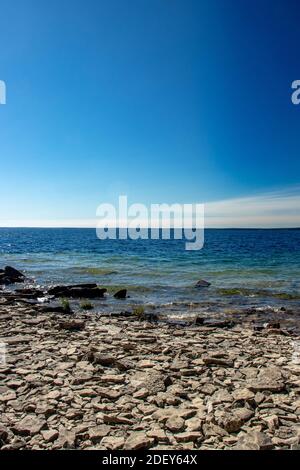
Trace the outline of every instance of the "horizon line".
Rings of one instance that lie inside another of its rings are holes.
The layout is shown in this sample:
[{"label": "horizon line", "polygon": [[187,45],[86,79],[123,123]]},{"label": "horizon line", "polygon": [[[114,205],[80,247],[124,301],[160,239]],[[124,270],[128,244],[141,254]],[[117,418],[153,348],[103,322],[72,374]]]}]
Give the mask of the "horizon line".
[{"label": "horizon line", "polygon": [[[205,230],[209,229],[220,230],[299,230],[300,226],[290,226],[282,227],[278,226],[264,227],[255,227],[251,226],[243,227],[244,226],[238,227],[231,226],[225,227],[218,227],[208,226],[203,228],[189,227],[141,227],[141,229],[152,230],[179,230]],[[0,226],[0,230],[3,229],[64,229],[62,230],[71,229],[92,229],[96,230],[99,228],[104,228],[106,227],[84,226],[23,226]],[[109,229],[117,230],[121,230],[123,229],[127,230],[133,227],[109,227]]]}]

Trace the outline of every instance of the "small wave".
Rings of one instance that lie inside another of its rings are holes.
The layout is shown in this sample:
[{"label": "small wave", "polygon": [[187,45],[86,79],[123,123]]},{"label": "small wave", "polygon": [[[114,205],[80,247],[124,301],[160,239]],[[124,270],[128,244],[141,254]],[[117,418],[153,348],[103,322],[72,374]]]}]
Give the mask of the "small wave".
[{"label": "small wave", "polygon": [[71,267],[64,269],[64,271],[68,271],[73,273],[76,274],[81,274],[100,275],[114,275],[119,274],[119,272],[110,268],[96,267],[84,267],[79,266],[81,267]]}]

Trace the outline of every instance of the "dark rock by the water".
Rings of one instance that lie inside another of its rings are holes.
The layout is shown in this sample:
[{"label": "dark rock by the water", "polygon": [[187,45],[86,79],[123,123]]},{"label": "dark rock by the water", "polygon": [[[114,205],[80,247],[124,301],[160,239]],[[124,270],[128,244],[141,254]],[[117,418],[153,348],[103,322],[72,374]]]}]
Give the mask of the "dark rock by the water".
[{"label": "dark rock by the water", "polygon": [[6,266],[4,269],[4,273],[7,277],[16,282],[20,282],[24,280],[25,278],[24,274],[14,268],[10,266]]},{"label": "dark rock by the water", "polygon": [[36,299],[44,296],[44,292],[41,290],[39,289],[30,288],[26,289],[16,289],[15,292],[17,294],[21,296],[21,297],[28,298]]},{"label": "dark rock by the water", "polygon": [[49,295],[59,296],[61,293],[62,292],[68,289],[73,289],[73,288],[77,289],[78,288],[83,289],[85,288],[90,289],[97,288],[97,284],[93,283],[89,283],[87,284],[78,284],[66,286],[67,285],[61,285],[55,286],[49,289],[48,292]]},{"label": "dark rock by the water", "polygon": [[98,288],[96,284],[83,284],[81,285],[61,286],[57,286],[49,289],[48,294],[56,297],[77,298],[103,298],[105,293],[108,291],[104,288]]},{"label": "dark rock by the water", "polygon": [[19,282],[24,282],[25,278],[24,274],[14,268],[10,266],[6,266],[5,268],[0,270],[0,285],[7,285]]},{"label": "dark rock by the water", "polygon": [[12,281],[8,278],[5,276],[3,269],[0,273],[0,285],[7,285],[12,284]]},{"label": "dark rock by the water", "polygon": [[123,289],[119,291],[114,294],[114,297],[117,299],[126,299],[127,295],[127,290],[125,289]]},{"label": "dark rock by the water", "polygon": [[233,328],[236,324],[235,322],[228,320],[221,321],[217,320],[205,320],[203,324],[208,327],[227,328]]},{"label": "dark rock by the water", "polygon": [[208,287],[212,284],[209,282],[204,280],[200,280],[196,283],[195,287],[198,288],[204,287]]}]

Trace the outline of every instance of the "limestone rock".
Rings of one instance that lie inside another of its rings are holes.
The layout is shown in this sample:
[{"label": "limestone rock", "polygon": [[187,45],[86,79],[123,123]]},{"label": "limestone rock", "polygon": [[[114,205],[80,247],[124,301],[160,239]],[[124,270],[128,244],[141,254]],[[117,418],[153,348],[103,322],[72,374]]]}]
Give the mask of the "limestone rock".
[{"label": "limestone rock", "polygon": [[98,426],[93,428],[89,430],[89,434],[90,440],[94,443],[100,442],[102,438],[108,435],[111,429],[111,427],[106,425],[100,425]]},{"label": "limestone rock", "polygon": [[107,437],[104,437],[101,442],[101,446],[102,446],[107,449],[112,450],[118,450],[123,448],[125,441],[124,437],[120,437],[111,436]]},{"label": "limestone rock", "polygon": [[45,442],[47,443],[55,441],[58,437],[59,436],[59,432],[55,430],[44,430],[46,431],[41,431],[41,433]]},{"label": "limestone rock", "polygon": [[274,446],[271,440],[265,433],[253,430],[240,437],[237,444],[235,448],[238,450],[271,450]]},{"label": "limestone rock", "polygon": [[44,428],[46,427],[46,422],[35,415],[31,414],[33,415],[28,415],[26,416],[12,427],[12,431],[16,434],[23,436],[25,436],[29,435],[33,436],[38,433]]},{"label": "limestone rock", "polygon": [[130,434],[125,443],[124,448],[126,450],[135,450],[148,449],[151,445],[153,441],[153,440],[146,436],[145,435],[144,433],[140,432],[134,432]]},{"label": "limestone rock", "polygon": [[172,432],[176,432],[175,433],[182,431],[184,429],[185,423],[183,419],[179,417],[174,416],[170,416],[172,417],[168,418],[165,424],[167,429]]}]

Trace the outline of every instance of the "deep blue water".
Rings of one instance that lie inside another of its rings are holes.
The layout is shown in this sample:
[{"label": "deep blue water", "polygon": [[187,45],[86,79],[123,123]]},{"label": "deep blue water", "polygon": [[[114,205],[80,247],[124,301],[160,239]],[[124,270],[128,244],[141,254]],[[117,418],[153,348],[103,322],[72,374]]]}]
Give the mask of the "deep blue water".
[{"label": "deep blue water", "polygon": [[[118,287],[127,287],[131,297],[126,303],[149,303],[167,309],[190,309],[188,304],[194,303],[193,308],[200,309],[214,308],[222,309],[242,305],[299,305],[300,253],[300,230],[287,229],[257,230],[248,230],[228,229],[224,230],[206,229],[204,249],[197,251],[185,251],[184,240],[99,240],[94,229],[11,229],[0,228],[0,267],[9,264],[23,271],[40,286],[59,283],[77,283],[90,281],[109,287],[111,292]],[[199,279],[208,280],[212,285],[207,289],[195,289],[194,284]],[[109,309],[113,305],[108,303]]]}]

